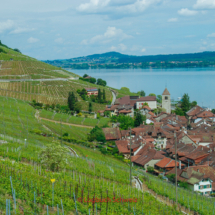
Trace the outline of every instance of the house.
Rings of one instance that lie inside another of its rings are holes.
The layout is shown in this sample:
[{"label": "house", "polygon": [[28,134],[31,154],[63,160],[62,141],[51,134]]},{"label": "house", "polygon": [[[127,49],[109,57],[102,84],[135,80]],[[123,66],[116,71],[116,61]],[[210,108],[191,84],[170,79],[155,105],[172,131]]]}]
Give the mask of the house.
[{"label": "house", "polygon": [[102,128],[103,131],[105,135],[105,137],[107,141],[111,141],[120,140],[121,138],[121,133],[118,127],[114,128]]},{"label": "house", "polygon": [[98,89],[96,88],[85,88],[86,92],[87,90],[87,95],[89,96],[93,95],[97,96],[98,94]]},{"label": "house", "polygon": [[214,122],[215,116],[211,111],[205,110],[206,109],[199,107],[201,106],[196,105],[196,106],[192,108],[192,109],[187,112],[186,113],[189,119],[190,123],[196,123],[202,120],[203,119],[209,118],[213,120]]},{"label": "house", "polygon": [[157,101],[155,96],[151,96],[141,97],[139,99],[139,96],[124,96],[124,97],[117,99],[116,98],[115,104],[122,105],[129,105],[133,106],[134,109],[143,109],[141,108],[145,106],[145,103],[147,103],[150,109],[153,110],[157,108]]},{"label": "house", "polygon": [[164,156],[162,151],[157,151],[153,148],[148,148],[145,152],[140,155],[140,153],[132,157],[132,162],[137,165],[140,166],[141,166],[146,169],[148,168],[146,167],[150,167],[149,166],[154,168],[154,165],[159,162],[159,161],[165,157],[166,156]]},{"label": "house", "polygon": [[134,116],[134,110],[133,106],[129,105],[107,105],[105,111],[110,111],[110,114],[111,116],[115,115],[117,116],[121,114],[124,115],[132,117]]},{"label": "house", "polygon": [[151,113],[151,108],[148,106],[146,105],[141,108],[143,109],[140,109],[140,113],[143,115],[147,115],[150,111]]},{"label": "house", "polygon": [[200,192],[203,195],[208,195],[212,193],[213,193],[214,189],[215,181],[215,171],[212,167],[205,165],[202,165],[198,166],[191,166],[184,169],[177,174],[177,179],[178,181],[187,182],[188,184],[189,189],[196,192]]},{"label": "house", "polygon": [[129,140],[127,139],[123,139],[125,140],[119,140],[115,142],[119,152],[119,154],[123,154],[125,159],[129,159],[130,155],[130,149],[128,149]]},{"label": "house", "polygon": [[157,103],[156,96],[145,96],[147,97],[142,97],[136,100],[136,109],[142,109],[145,105],[145,103],[147,103],[149,108],[152,110],[153,110],[157,108]]},{"label": "house", "polygon": [[[175,166],[175,160],[170,159],[170,158],[165,157],[157,163],[155,165],[155,172],[159,174],[165,174],[169,171],[173,169]],[[186,166],[180,162],[177,162],[177,167],[181,168],[180,169]]]}]

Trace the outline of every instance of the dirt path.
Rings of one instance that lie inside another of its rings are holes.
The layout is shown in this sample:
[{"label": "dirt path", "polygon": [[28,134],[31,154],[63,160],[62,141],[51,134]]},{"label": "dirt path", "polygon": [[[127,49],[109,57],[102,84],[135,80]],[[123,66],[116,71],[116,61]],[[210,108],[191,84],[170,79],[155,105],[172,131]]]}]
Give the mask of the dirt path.
[{"label": "dirt path", "polygon": [[69,125],[78,127],[89,128],[94,128],[91,126],[81,125],[68,123],[64,122],[57,121],[45,118],[39,117],[38,118],[38,119],[42,119],[43,120],[57,123],[61,124],[61,123],[65,125]]},{"label": "dirt path", "polygon": [[[150,193],[153,196],[159,201],[164,203],[165,204],[169,206],[174,206],[174,204],[173,200],[172,200],[167,197],[161,196],[163,195],[158,195],[157,193],[150,189],[149,189],[145,183],[142,184],[142,189],[146,192]],[[179,203],[178,206],[178,210],[182,212],[183,214],[194,215],[198,215],[198,213],[196,213],[193,211],[191,211],[185,207],[180,205]]]}]

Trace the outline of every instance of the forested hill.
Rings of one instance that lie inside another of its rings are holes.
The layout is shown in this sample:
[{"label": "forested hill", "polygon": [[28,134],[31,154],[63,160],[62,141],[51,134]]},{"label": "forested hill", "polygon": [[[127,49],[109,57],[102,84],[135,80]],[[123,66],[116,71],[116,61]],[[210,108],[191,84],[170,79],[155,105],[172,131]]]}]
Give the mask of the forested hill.
[{"label": "forested hill", "polygon": [[215,52],[203,52],[197,53],[179,54],[159,55],[138,56],[130,55],[126,55],[116,52],[106,52],[108,53],[90,55],[83,57],[74,58],[61,60],[57,60],[49,61],[50,60],[45,61],[46,63],[53,64],[62,64],[62,67],[64,64],[77,63],[135,63],[152,62],[173,61],[185,62],[188,61],[214,61],[215,59]]}]

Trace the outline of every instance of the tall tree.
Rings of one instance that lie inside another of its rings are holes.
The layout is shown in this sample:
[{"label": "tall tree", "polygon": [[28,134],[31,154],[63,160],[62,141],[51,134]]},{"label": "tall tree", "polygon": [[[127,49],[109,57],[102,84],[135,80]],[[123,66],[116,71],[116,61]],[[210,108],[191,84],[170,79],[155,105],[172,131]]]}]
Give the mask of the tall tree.
[{"label": "tall tree", "polygon": [[103,88],[103,100],[105,103],[106,99],[105,88],[104,90]]},{"label": "tall tree", "polygon": [[185,114],[189,109],[190,111],[190,99],[188,94],[184,94],[182,98],[181,107],[181,108],[184,113]]},{"label": "tall tree", "polygon": [[146,119],[145,115],[144,117],[140,112],[137,112],[135,119],[134,124],[135,127],[139,126],[144,123],[142,122],[146,120]]},{"label": "tall tree", "polygon": [[90,114],[92,111],[92,104],[93,103],[89,102],[89,110],[88,108]]},{"label": "tall tree", "polygon": [[74,110],[75,105],[76,101],[76,96],[75,98],[74,92],[69,92],[68,101],[68,105],[70,110]]},{"label": "tall tree", "polygon": [[142,90],[138,92],[139,95],[143,97],[145,97],[146,93],[145,95],[145,92]]},{"label": "tall tree", "polygon": [[101,102],[102,94],[100,88],[98,90],[98,102],[100,103]]}]

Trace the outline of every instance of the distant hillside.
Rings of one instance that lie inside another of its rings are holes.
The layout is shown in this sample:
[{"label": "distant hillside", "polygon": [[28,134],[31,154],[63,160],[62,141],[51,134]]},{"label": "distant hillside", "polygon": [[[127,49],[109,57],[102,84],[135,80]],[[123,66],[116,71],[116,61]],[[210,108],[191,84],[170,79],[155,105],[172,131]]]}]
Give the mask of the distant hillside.
[{"label": "distant hillside", "polygon": [[[0,42],[0,96],[5,96],[23,100],[28,101],[37,100],[35,101],[50,105],[54,104],[67,105],[68,96],[69,92],[74,92],[82,106],[82,110],[88,110],[89,105],[87,101],[83,100],[81,96],[77,93],[77,89],[81,90],[88,87],[98,87],[97,85],[93,84],[80,80],[78,75],[61,68],[42,62],[28,56],[24,55],[17,49],[12,49],[5,45]],[[112,93],[108,87],[99,86],[101,90],[105,89],[106,93],[106,97],[108,101],[112,101]],[[93,105],[94,111],[101,110],[105,108],[105,104],[97,104]]]}]

